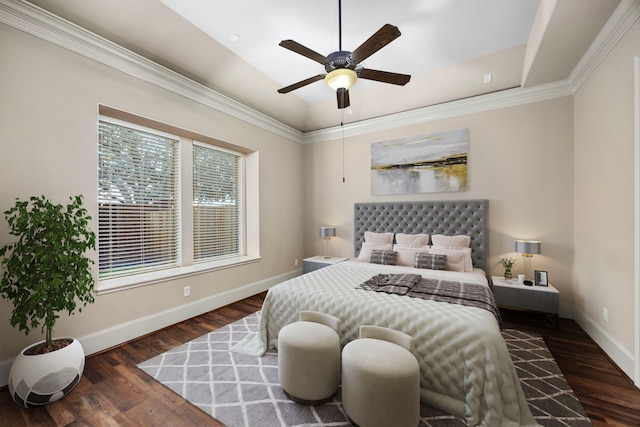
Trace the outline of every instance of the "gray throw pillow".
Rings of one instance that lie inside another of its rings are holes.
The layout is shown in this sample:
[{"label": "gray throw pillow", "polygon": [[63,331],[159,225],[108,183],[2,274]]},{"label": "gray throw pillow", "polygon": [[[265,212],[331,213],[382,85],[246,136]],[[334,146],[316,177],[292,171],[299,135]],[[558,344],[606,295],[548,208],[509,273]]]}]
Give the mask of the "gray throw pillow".
[{"label": "gray throw pillow", "polygon": [[416,253],[415,258],[414,264],[414,268],[428,269],[437,270],[446,270],[447,255],[423,253]]},{"label": "gray throw pillow", "polygon": [[392,251],[376,250],[372,250],[369,258],[369,262],[372,263],[387,265],[396,265],[397,253],[398,252]]}]

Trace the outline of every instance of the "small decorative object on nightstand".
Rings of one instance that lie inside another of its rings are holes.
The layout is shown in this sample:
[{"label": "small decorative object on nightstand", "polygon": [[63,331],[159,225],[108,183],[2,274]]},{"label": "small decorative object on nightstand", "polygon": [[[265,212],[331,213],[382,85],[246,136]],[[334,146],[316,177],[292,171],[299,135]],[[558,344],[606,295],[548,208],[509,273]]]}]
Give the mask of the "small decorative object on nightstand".
[{"label": "small decorative object on nightstand", "polygon": [[515,265],[516,260],[513,256],[509,255],[502,255],[499,262],[503,266],[505,270],[504,275],[504,279],[508,280],[512,278],[512,270],[514,263]]},{"label": "small decorative object on nightstand", "polygon": [[326,258],[325,256],[314,256],[303,260],[303,273],[307,274],[306,273],[335,264],[342,262],[347,260],[347,258],[333,257]]},{"label": "small decorative object on nightstand", "polygon": [[548,277],[548,273],[547,271],[535,270],[534,274],[535,278],[535,285],[538,286],[548,286],[549,284]]},{"label": "small decorative object on nightstand", "polygon": [[510,309],[539,313],[545,315],[554,327],[558,326],[559,304],[559,291],[549,283],[545,286],[527,286],[515,280],[506,280],[499,276],[492,276],[493,290],[496,303],[499,307]]}]

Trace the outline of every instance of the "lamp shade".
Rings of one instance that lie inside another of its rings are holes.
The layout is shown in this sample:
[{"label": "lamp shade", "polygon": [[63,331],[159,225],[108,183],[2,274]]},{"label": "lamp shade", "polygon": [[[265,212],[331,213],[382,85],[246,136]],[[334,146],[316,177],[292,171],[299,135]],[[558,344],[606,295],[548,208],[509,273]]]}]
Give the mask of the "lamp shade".
[{"label": "lamp shade", "polygon": [[515,251],[518,253],[530,255],[537,254],[541,254],[541,242],[537,241],[517,240],[515,242]]},{"label": "lamp shade", "polygon": [[326,238],[328,237],[332,237],[336,236],[336,228],[334,227],[320,227],[320,237]]},{"label": "lamp shade", "polygon": [[345,68],[337,69],[330,72],[326,75],[324,79],[326,84],[335,91],[341,88],[348,90],[354,85],[357,79],[357,74],[353,70]]}]

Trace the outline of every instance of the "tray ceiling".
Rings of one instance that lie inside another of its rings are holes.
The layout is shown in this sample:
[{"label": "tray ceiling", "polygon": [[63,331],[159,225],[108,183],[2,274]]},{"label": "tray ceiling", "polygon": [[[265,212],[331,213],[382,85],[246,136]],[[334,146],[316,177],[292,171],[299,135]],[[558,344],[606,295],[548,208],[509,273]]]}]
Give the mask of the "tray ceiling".
[{"label": "tray ceiling", "polygon": [[400,37],[366,60],[365,67],[413,75],[411,81],[403,87],[359,79],[351,91],[351,108],[347,111],[337,109],[334,92],[321,81],[287,94],[277,94],[277,89],[324,71],[322,65],[278,46],[282,39],[292,39],[324,55],[338,50],[338,0],[268,2],[257,0],[235,0],[231,2],[216,2],[209,0],[29,0],[34,4],[298,130],[305,132],[336,126],[340,121],[353,122],[522,86],[526,87],[566,80],[620,2],[616,0],[402,0],[391,2],[373,2],[365,0],[342,0],[342,48],[351,51],[386,23],[396,25],[402,33]]}]

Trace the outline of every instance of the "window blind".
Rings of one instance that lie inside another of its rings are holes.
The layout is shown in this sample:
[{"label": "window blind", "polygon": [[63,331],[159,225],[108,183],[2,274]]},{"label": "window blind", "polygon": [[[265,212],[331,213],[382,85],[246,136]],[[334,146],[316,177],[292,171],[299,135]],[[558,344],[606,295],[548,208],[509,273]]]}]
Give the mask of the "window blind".
[{"label": "window blind", "polygon": [[145,272],[177,266],[179,261],[179,245],[178,140],[168,137],[103,121],[99,121],[99,163],[98,167],[99,181],[99,231],[98,235],[99,275],[102,279]]},{"label": "window blind", "polygon": [[240,154],[197,144],[193,145],[193,198],[194,264],[224,258],[239,256],[241,251],[240,240],[240,223],[241,219],[240,198]]}]

